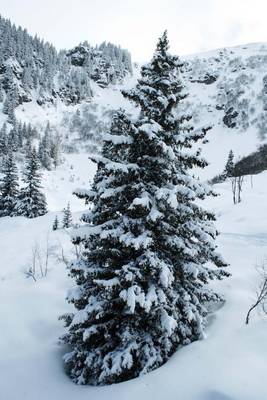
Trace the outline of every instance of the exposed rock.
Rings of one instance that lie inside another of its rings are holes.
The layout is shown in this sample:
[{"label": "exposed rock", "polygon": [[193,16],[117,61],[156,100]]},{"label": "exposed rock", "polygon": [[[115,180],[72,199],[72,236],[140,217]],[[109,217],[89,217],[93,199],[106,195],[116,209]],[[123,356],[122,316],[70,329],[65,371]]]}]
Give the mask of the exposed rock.
[{"label": "exposed rock", "polygon": [[237,118],[238,114],[238,112],[233,109],[233,106],[226,111],[224,118],[223,116],[223,121],[226,126],[230,128],[232,128],[236,127],[236,123],[235,119]]}]

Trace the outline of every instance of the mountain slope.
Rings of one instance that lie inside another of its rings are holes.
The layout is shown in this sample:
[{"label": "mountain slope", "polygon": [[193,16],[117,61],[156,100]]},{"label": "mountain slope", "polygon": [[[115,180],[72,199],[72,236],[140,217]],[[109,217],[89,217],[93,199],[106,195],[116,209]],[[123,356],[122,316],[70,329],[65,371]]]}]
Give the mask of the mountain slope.
[{"label": "mountain slope", "polygon": [[[20,121],[30,122],[38,131],[38,135],[42,137],[48,120],[54,131],[60,138],[63,151],[98,151],[104,134],[108,127],[113,110],[121,106],[125,108],[131,113],[135,111],[120,94],[120,88],[134,84],[138,75],[138,68],[132,66],[129,52],[109,43],[104,43],[94,48],[86,41],[68,51],[57,52],[53,46],[29,35],[26,30],[16,27],[4,18],[0,18],[0,129],[4,121],[9,121],[8,130]],[[185,104],[186,109],[193,113],[195,126],[212,125],[213,129],[208,134],[209,144],[202,147],[211,165],[202,176],[209,179],[223,170],[230,148],[234,151],[236,159],[255,150],[260,143],[264,142],[267,129],[267,45],[262,42],[230,48],[220,49],[201,54],[183,57],[182,77],[189,95]]]},{"label": "mountain slope", "polygon": [[[206,125],[212,125],[207,137],[210,142],[203,147],[203,151],[210,164],[201,176],[209,179],[223,170],[230,149],[234,150],[235,160],[254,151],[260,144],[266,141],[265,134],[267,130],[267,76],[266,72],[267,58],[267,45],[260,43],[226,49],[221,49],[206,53],[182,58],[185,64],[182,70],[182,77],[189,95],[184,107],[193,113],[193,121],[196,128]],[[59,97],[52,103],[45,103],[39,104],[37,91],[32,91],[31,96],[31,101],[20,105],[15,108],[16,120],[30,122],[42,134],[48,121],[56,131],[60,134],[63,145],[63,151],[78,151],[82,149],[88,151],[96,151],[101,144],[103,134],[108,128],[111,116],[114,110],[120,107],[126,108],[129,113],[135,113],[133,106],[120,95],[120,89],[134,85],[140,71],[135,67],[132,75],[127,75],[121,83],[113,84],[104,87],[90,78],[90,102],[83,100],[78,104],[74,101],[67,103]],[[0,122],[9,118],[0,113]],[[76,58],[79,47],[74,52]],[[74,68],[82,68],[80,65]]]},{"label": "mountain slope", "polygon": [[266,140],[267,124],[266,93],[266,85],[267,45],[263,43],[258,43],[217,50],[197,55],[193,55],[185,58],[184,76],[189,97],[187,107],[193,110],[194,120],[197,125],[208,124],[213,126],[207,137],[211,142],[203,147],[204,153],[211,165],[205,172],[205,176],[212,177],[223,170],[230,148],[234,151],[236,160],[240,157],[246,155],[255,150],[258,145]]}]

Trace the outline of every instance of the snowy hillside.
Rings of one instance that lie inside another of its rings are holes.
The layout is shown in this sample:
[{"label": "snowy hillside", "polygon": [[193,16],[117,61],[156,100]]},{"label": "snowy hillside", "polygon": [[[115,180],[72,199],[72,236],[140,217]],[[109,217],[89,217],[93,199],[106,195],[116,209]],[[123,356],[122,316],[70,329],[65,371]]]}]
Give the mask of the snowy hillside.
[{"label": "snowy hillside", "polygon": [[266,98],[266,81],[267,45],[263,43],[256,43],[235,47],[215,50],[210,52],[185,57],[184,77],[187,83],[187,90],[189,94],[188,102],[193,110],[195,124],[210,124],[214,127],[208,134],[209,144],[203,146],[203,150],[211,166],[205,172],[209,178],[222,171],[228,152],[232,149],[237,159],[252,152],[258,145],[266,140],[267,123]]},{"label": "snowy hillside", "polygon": [[[206,137],[210,142],[203,147],[203,151],[210,164],[201,175],[205,178],[210,178],[219,173],[223,170],[229,151],[234,151],[236,161],[240,158],[253,152],[258,146],[266,141],[265,133],[267,129],[266,92],[266,83],[267,45],[261,43],[218,50],[182,58],[185,63],[183,70],[182,77],[189,95],[183,108],[192,112],[195,126],[200,127],[207,124],[213,126]],[[45,104],[41,106],[35,101],[21,104],[15,110],[16,120],[31,123],[42,134],[48,121],[51,125],[60,135],[64,144],[68,144],[77,151],[81,149],[97,149],[101,143],[103,135],[108,128],[113,111],[120,107],[124,108],[131,114],[137,111],[121,94],[119,90],[132,87],[138,78],[139,68],[134,66],[133,74],[126,77],[122,83],[103,88],[92,80],[90,84],[92,95],[91,101],[67,105],[59,99],[53,104]],[[2,114],[1,121],[5,121],[6,117]],[[77,120],[77,113],[81,114]]]},{"label": "snowy hillside", "polygon": [[[109,43],[104,43],[94,48],[85,42],[68,51],[56,52],[53,46],[29,35],[26,31],[11,25],[10,21],[0,18],[2,44],[0,48],[0,129],[7,122],[8,139],[15,132],[9,133],[21,122],[30,123],[38,132],[32,139],[34,144],[43,136],[48,122],[61,145],[63,152],[99,151],[104,133],[107,131],[112,114],[118,107],[122,107],[131,113],[135,112],[133,106],[120,95],[120,89],[135,85],[140,69],[132,64],[129,52]],[[254,151],[258,145],[266,140],[265,134],[267,129],[267,77],[266,73],[267,53],[267,45],[261,42],[237,47],[220,49],[181,58],[184,63],[181,76],[189,94],[184,108],[192,113],[195,126],[211,125],[212,129],[208,135],[209,144],[205,145],[203,150],[211,166],[205,170],[203,177],[210,178],[222,171],[231,148],[234,152],[236,160]],[[22,154],[27,144],[27,137],[22,139]],[[12,46],[6,47],[6,38],[12,41]]]},{"label": "snowy hillside", "polygon": [[[51,212],[45,216],[31,220],[21,217],[0,219],[1,240],[0,247],[1,260],[0,283],[0,307],[2,340],[0,345],[1,395],[5,400],[35,399],[46,400],[55,400],[59,398],[84,400],[92,397],[96,400],[114,399],[118,400],[142,398],[149,400],[175,399],[192,400],[264,400],[267,396],[267,391],[264,378],[267,365],[266,356],[266,337],[267,319],[254,313],[250,326],[245,326],[245,315],[253,300],[258,279],[255,264],[261,262],[266,255],[267,240],[265,215],[266,183],[266,172],[254,177],[253,189],[248,178],[244,184],[243,202],[236,206],[232,204],[231,183],[227,182],[216,187],[220,197],[207,201],[206,206],[215,210],[219,216],[217,224],[221,232],[219,239],[219,247],[230,264],[232,278],[217,284],[217,289],[225,295],[226,302],[223,307],[212,315],[205,339],[185,347],[177,352],[167,364],[145,376],[132,381],[109,387],[96,388],[75,386],[66,376],[62,368],[62,347],[58,345],[58,338],[63,331],[62,325],[58,320],[58,316],[70,309],[64,299],[67,291],[73,284],[67,276],[66,267],[60,259],[63,245],[66,259],[75,258],[74,249],[70,243],[69,232],[62,230],[51,232],[51,227],[56,212]],[[65,203],[73,185],[69,180],[69,169],[60,170],[56,183],[53,174],[47,179],[46,192],[49,202],[49,209],[61,209],[60,204]],[[36,241],[44,252],[48,233],[51,252],[47,276],[43,278],[38,277],[37,282],[25,275],[31,263],[32,251]],[[79,170],[83,179],[91,179],[94,171],[90,164],[86,162],[83,156],[67,160],[74,165],[73,171]],[[84,207],[82,201],[76,201],[72,203],[73,211],[80,210]],[[77,222],[81,213],[75,211],[74,217]],[[15,250],[9,245],[15,242]],[[16,376],[16,385],[11,384]],[[67,196],[62,198],[61,192]]]}]

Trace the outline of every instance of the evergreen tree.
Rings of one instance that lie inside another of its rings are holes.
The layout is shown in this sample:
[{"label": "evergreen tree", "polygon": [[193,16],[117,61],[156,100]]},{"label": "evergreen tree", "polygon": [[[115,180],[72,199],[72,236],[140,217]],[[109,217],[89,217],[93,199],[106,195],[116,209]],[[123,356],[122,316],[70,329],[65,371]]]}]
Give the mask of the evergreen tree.
[{"label": "evergreen tree", "polygon": [[63,228],[69,228],[71,226],[72,222],[72,217],[70,207],[70,203],[68,202],[67,208],[64,208],[63,211],[63,219],[62,224]]},{"label": "evergreen tree", "polygon": [[4,123],[1,129],[0,134],[0,155],[4,156],[8,154],[8,145],[7,128],[6,123]]},{"label": "evergreen tree", "polygon": [[29,159],[31,157],[32,149],[32,141],[30,137],[27,137],[26,141],[23,148],[23,151],[26,157],[26,159]]},{"label": "evergreen tree", "polygon": [[8,115],[8,120],[7,120],[10,124],[14,125],[16,121],[15,112],[15,108],[18,104],[18,93],[17,86],[14,84],[12,84],[7,93],[6,98],[3,105],[3,112]]},{"label": "evergreen tree", "polygon": [[49,122],[46,127],[44,135],[40,143],[39,148],[39,158],[43,167],[49,170],[53,169],[52,168],[51,149],[51,132]]},{"label": "evergreen tree", "polygon": [[225,166],[224,173],[225,177],[231,177],[233,176],[234,168],[234,154],[232,150],[230,150],[228,157],[227,162]]},{"label": "evergreen tree", "polygon": [[27,140],[28,139],[27,132],[27,126],[25,122],[21,125],[21,134],[24,140]]},{"label": "evergreen tree", "polygon": [[15,125],[14,125],[12,129],[10,131],[8,135],[7,141],[8,147],[8,149],[14,152],[17,152],[19,147],[19,142],[17,129]]},{"label": "evergreen tree", "polygon": [[2,177],[0,181],[0,217],[7,216],[12,216],[17,215],[15,211],[18,194],[18,173],[13,153],[11,150],[6,157],[3,163],[2,172]]},{"label": "evergreen tree", "polygon": [[52,141],[51,142],[51,151],[50,149],[51,158],[53,162],[53,166],[56,168],[59,166],[60,162],[60,151],[61,143],[60,136],[56,133],[54,136]]},{"label": "evergreen tree", "polygon": [[52,229],[55,230],[57,230],[59,226],[59,223],[57,215],[56,214],[55,220],[54,220]]},{"label": "evergreen tree", "polygon": [[29,159],[26,160],[26,164],[24,173],[23,182],[25,183],[25,187],[22,188],[19,195],[19,199],[17,207],[17,213],[26,217],[30,218],[34,218],[46,214],[47,212],[45,195],[41,191],[41,175],[39,171],[40,166],[39,165],[38,155],[37,154],[35,148],[33,148],[30,155]]},{"label": "evergreen tree", "polygon": [[23,141],[24,139],[23,134],[23,130],[22,123],[20,122],[17,127],[17,139],[18,149],[20,149],[20,151],[23,147]]},{"label": "evergreen tree", "polygon": [[[74,242],[83,245],[80,259],[71,265],[71,274],[78,286],[68,295],[68,301],[75,305],[77,312],[63,316],[68,328],[63,340],[73,348],[65,357],[67,372],[76,383],[97,385],[124,381],[148,372],[166,362],[179,346],[187,344],[202,337],[209,303],[222,300],[219,295],[206,286],[211,279],[220,279],[227,274],[222,267],[227,266],[216,250],[215,239],[218,234],[213,224],[215,216],[201,208],[198,201],[212,194],[212,189],[202,184],[190,174],[192,168],[207,166],[199,151],[193,151],[192,145],[205,136],[205,129],[197,132],[188,124],[189,116],[177,117],[175,109],[185,96],[178,74],[180,63],[178,58],[169,54],[167,36],[165,32],[158,44],[151,63],[143,67],[136,88],[123,94],[139,105],[141,112],[135,125],[124,116],[115,116],[110,133],[105,139],[102,156],[97,159],[98,167],[92,189],[77,194],[93,204],[93,209],[82,218],[88,224],[78,229]],[[208,263],[213,264],[215,268],[209,268]]]},{"label": "evergreen tree", "polygon": [[4,94],[3,96],[4,93],[1,82],[0,85],[0,102],[3,102],[4,98]]}]

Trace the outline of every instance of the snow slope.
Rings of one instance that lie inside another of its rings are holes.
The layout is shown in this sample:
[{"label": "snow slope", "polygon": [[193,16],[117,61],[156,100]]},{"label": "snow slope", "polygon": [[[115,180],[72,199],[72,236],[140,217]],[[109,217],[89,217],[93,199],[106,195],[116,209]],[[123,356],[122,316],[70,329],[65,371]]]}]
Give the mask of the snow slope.
[{"label": "snow slope", "polygon": [[93,179],[96,169],[96,164],[89,160],[87,154],[81,153],[83,154],[69,154],[64,156],[64,163],[55,170],[50,171],[44,170],[42,184],[46,194],[49,210],[54,211],[60,211],[70,202],[71,210],[78,211],[84,209],[84,204],[77,197],[72,194],[77,187],[86,189]]},{"label": "snow slope", "polygon": [[[265,121],[266,115],[264,80],[266,76],[267,54],[267,43],[252,43],[250,44],[215,50],[188,56],[182,59],[186,64],[183,78],[188,96],[185,109],[193,114],[194,126],[208,125],[213,127],[206,136],[209,141],[203,148],[203,154],[208,160],[210,164],[200,175],[205,178],[210,178],[222,172],[230,149],[234,151],[236,160],[254,151],[262,142],[266,141],[267,126]],[[239,114],[231,120],[237,125],[231,128],[224,123],[223,119],[230,107]],[[209,84],[202,82],[207,74],[217,80]],[[259,123],[262,123],[264,134],[260,133]]]},{"label": "snow slope", "polygon": [[[75,386],[63,372],[62,355],[65,351],[58,343],[58,337],[65,331],[57,316],[69,310],[70,306],[65,302],[65,293],[72,283],[68,277],[65,265],[60,260],[64,246],[64,256],[68,259],[75,257],[74,250],[69,238],[70,231],[59,230],[52,233],[51,228],[56,211],[61,210],[76,182],[70,182],[67,178],[69,174],[68,165],[73,164],[73,172],[79,171],[84,180],[91,179],[94,172],[93,167],[84,155],[68,157],[66,167],[62,167],[55,176],[52,171],[46,175],[45,186],[51,212],[45,216],[31,220],[21,217],[0,219],[0,249],[1,259],[0,282],[0,398],[4,400],[50,400],[83,400],[92,398],[96,400],[133,400],[137,399],[158,400],[165,398],[169,400],[263,400],[267,398],[267,389],[265,384],[267,344],[266,338],[267,318],[254,313],[249,326],[245,326],[245,315],[254,297],[254,288],[257,284],[258,276],[254,267],[256,262],[261,262],[265,255],[267,242],[266,221],[267,172],[254,177],[252,189],[250,179],[245,180],[242,203],[234,206],[232,202],[230,181],[216,187],[221,196],[206,201],[206,207],[215,210],[219,216],[217,225],[221,232],[218,242],[220,250],[229,263],[232,277],[216,284],[218,290],[224,294],[226,299],[225,305],[213,314],[206,332],[206,338],[181,349],[162,367],[143,377],[121,384],[97,388]],[[44,252],[48,233],[50,252],[48,275],[35,281],[26,277],[25,272],[29,268],[32,250],[36,242]],[[81,200],[74,200],[71,207],[75,211],[74,220],[78,221],[81,209],[85,208]]]}]

